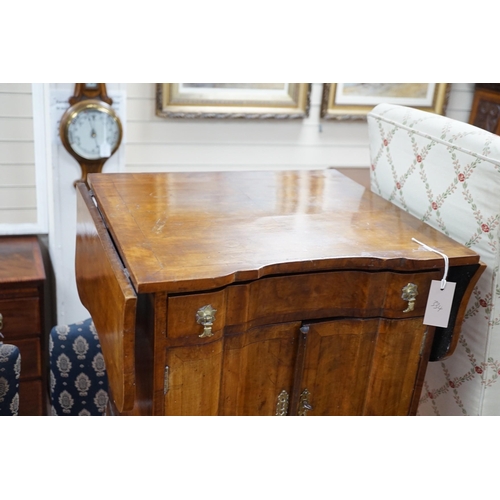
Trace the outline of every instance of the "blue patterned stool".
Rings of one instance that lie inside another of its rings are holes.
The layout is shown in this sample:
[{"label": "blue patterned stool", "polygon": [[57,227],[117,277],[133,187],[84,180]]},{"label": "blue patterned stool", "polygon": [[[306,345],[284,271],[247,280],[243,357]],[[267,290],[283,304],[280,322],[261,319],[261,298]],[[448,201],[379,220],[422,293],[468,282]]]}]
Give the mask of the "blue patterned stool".
[{"label": "blue patterned stool", "polygon": [[105,416],[108,399],[108,383],[105,366],[98,335],[91,319],[69,325],[59,325],[52,328],[49,341],[50,379],[50,389],[52,416]]},{"label": "blue patterned stool", "polygon": [[18,347],[10,344],[3,344],[0,339],[0,416],[18,416],[19,408],[19,383],[21,368],[21,355]]}]

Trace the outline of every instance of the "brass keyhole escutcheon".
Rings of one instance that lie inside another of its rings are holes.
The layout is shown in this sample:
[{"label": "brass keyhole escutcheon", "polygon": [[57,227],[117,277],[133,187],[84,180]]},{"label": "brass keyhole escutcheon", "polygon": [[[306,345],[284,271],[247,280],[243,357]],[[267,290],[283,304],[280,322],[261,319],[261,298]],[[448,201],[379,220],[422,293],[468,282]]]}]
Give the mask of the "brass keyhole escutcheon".
[{"label": "brass keyhole escutcheon", "polygon": [[402,296],[401,294],[402,299],[408,302],[408,307],[402,312],[406,313],[414,310],[415,301],[418,294],[418,286],[412,283],[408,283],[402,290]]},{"label": "brass keyhole escutcheon", "polygon": [[204,327],[203,332],[198,336],[201,338],[210,337],[214,335],[212,331],[212,327],[215,320],[215,315],[217,311],[210,304],[200,308],[196,314],[196,322]]},{"label": "brass keyhole escutcheon", "polygon": [[309,411],[313,409],[310,403],[309,402],[309,398],[310,394],[307,388],[300,394],[298,413],[299,416],[305,416],[307,415],[307,411]]},{"label": "brass keyhole escutcheon", "polygon": [[289,398],[287,391],[283,390],[282,390],[277,399],[276,413],[274,414],[277,416],[286,416],[288,412]]}]

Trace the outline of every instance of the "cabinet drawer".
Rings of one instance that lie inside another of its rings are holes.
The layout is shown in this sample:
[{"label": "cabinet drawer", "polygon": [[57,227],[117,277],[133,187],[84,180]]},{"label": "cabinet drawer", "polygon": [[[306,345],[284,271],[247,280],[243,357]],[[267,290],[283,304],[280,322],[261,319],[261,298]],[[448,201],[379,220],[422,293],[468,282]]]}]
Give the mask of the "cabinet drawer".
[{"label": "cabinet drawer", "polygon": [[40,416],[45,414],[44,408],[43,389],[42,380],[37,380],[25,381],[21,380],[19,387],[19,416]]},{"label": "cabinet drawer", "polygon": [[[362,318],[383,317],[396,319],[423,316],[431,281],[442,279],[442,270],[414,273],[344,271],[271,277],[240,285],[230,285],[225,289],[214,292],[173,296],[168,298],[167,336],[171,339],[183,337],[197,338],[203,333],[203,326],[197,323],[197,312],[202,306],[210,305],[217,310],[211,329],[213,335],[210,340],[215,340],[226,327],[229,334],[244,326],[249,328],[267,324],[345,316]],[[402,298],[402,290],[409,283],[416,285],[418,293],[412,310],[407,310],[409,303]]]},{"label": "cabinet drawer", "polygon": [[2,332],[6,339],[14,339],[18,337],[24,337],[30,335],[36,335],[41,333],[40,303],[38,298],[25,298],[27,299],[4,300],[0,300],[0,313],[3,318],[3,325]]},{"label": "cabinet drawer", "polygon": [[204,333],[204,327],[197,322],[197,312],[204,306],[211,305],[216,310],[215,315],[215,319],[211,328],[213,335],[209,338],[213,340],[219,336],[225,324],[226,302],[226,290],[221,290],[216,292],[177,296],[169,297],[168,302],[167,336],[172,339],[183,337],[190,337],[197,338]]},{"label": "cabinet drawer", "polygon": [[[226,326],[246,325],[251,327],[271,323],[345,316],[364,318],[374,317],[403,318],[423,316],[431,281],[441,279],[442,271],[437,270],[418,273],[344,271],[266,278],[243,285],[235,285],[228,288]],[[409,303],[402,298],[402,289],[409,283],[416,284],[418,292],[412,311],[406,311]]]},{"label": "cabinet drawer", "polygon": [[19,348],[21,356],[21,380],[28,378],[41,377],[42,373],[41,366],[41,351],[39,338],[32,338],[28,339],[17,339],[14,344]]}]

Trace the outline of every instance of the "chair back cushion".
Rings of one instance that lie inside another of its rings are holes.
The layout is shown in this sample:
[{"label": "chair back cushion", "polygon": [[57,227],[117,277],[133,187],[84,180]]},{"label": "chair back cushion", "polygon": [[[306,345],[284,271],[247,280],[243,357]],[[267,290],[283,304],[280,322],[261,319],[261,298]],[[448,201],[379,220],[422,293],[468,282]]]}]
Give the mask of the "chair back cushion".
[{"label": "chair back cushion", "polygon": [[108,380],[98,335],[90,318],[84,321],[66,325],[59,325],[52,328],[49,339],[50,389],[52,416],[105,416],[108,402]]},{"label": "chair back cushion", "polygon": [[480,279],[469,302],[458,346],[454,354],[446,360],[429,364],[419,409],[420,415],[500,415],[500,291],[498,277],[500,251],[499,244],[500,202],[500,137],[463,122],[432,113],[398,105],[380,104],[367,115],[371,164],[371,190],[478,253],[487,267]]}]

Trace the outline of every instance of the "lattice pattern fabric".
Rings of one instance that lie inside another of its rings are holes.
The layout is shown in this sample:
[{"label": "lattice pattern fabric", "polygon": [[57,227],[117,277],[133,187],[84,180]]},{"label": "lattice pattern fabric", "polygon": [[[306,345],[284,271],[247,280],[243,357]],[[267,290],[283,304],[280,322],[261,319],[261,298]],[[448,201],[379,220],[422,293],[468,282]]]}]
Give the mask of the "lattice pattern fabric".
[{"label": "lattice pattern fabric", "polygon": [[477,284],[468,305],[458,346],[453,355],[445,360],[428,364],[418,415],[500,415],[500,284],[498,278],[500,258],[500,137],[468,124],[435,114],[397,105],[379,104],[368,115],[371,163],[371,190],[478,253],[487,267]]},{"label": "lattice pattern fabric", "polygon": [[19,416],[19,382],[21,370],[21,355],[18,347],[10,344],[4,344],[0,341],[0,416]]},{"label": "lattice pattern fabric", "polygon": [[49,339],[50,377],[50,388],[52,415],[61,416],[88,416],[105,415],[108,401],[108,383],[105,366],[98,335],[90,318],[87,320],[69,325],[60,325],[52,328]]}]

